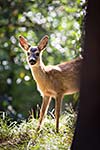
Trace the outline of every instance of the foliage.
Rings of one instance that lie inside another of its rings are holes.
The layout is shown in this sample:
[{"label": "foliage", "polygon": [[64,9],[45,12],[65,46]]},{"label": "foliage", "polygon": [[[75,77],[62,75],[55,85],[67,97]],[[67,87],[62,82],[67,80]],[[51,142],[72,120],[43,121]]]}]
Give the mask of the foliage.
[{"label": "foliage", "polygon": [[[7,111],[8,107],[12,105],[12,109],[10,109],[11,113],[14,113],[17,117],[21,112],[24,116],[28,116],[28,111],[32,108],[36,109],[37,104],[41,104],[41,97],[37,91],[35,83],[32,79],[29,68],[27,64],[25,56],[23,52],[20,48],[18,42],[18,38],[20,34],[26,37],[31,44],[36,45],[39,41],[43,35],[48,34],[49,36],[49,42],[47,50],[44,52],[43,57],[45,64],[56,64],[66,60],[69,60],[79,55],[81,50],[80,45],[80,40],[81,32],[80,28],[83,15],[84,12],[81,7],[83,3],[81,0],[40,0],[36,0],[38,1],[32,0],[8,0],[4,1],[0,1],[0,97],[0,102],[2,105],[2,111]],[[73,99],[73,97],[67,97],[66,100]],[[10,98],[10,103],[7,102]]]},{"label": "foliage", "polygon": [[69,150],[72,140],[76,118],[76,114],[73,109],[70,105],[68,105],[66,111],[66,115],[62,115],[60,119],[60,129],[59,133],[56,133],[55,130],[55,120],[50,117],[49,118],[45,118],[43,127],[42,128],[39,132],[36,132],[37,122],[37,120],[32,117],[34,116],[31,116],[29,120],[26,122],[25,120],[21,122],[23,123],[17,124],[16,122],[12,122],[7,125],[9,121],[6,117],[2,119],[0,119],[0,150],[26,150],[24,149],[31,150],[49,150],[47,149],[54,150],[60,150],[58,149],[65,150]]}]

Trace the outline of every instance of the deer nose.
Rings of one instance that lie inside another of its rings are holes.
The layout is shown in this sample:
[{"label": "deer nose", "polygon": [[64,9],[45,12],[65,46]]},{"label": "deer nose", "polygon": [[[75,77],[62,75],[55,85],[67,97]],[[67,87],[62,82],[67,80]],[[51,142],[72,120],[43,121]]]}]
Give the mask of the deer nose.
[{"label": "deer nose", "polygon": [[36,62],[35,58],[31,57],[29,60],[29,63],[32,65],[34,65]]}]

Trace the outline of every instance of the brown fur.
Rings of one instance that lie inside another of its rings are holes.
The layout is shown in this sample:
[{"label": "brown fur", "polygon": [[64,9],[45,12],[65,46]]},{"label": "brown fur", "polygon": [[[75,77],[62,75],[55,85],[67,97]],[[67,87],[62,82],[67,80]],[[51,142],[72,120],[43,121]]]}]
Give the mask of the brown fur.
[{"label": "brown fur", "polygon": [[[50,101],[52,97],[55,98],[56,102],[55,104],[56,120],[56,130],[58,133],[59,129],[59,124],[60,110],[61,102],[63,98],[64,95],[66,94],[66,95],[75,93],[79,91],[80,81],[80,70],[81,66],[82,58],[79,58],[66,62],[53,66],[45,66],[42,61],[42,54],[41,50],[46,46],[48,39],[46,35],[40,42],[41,43],[37,46],[41,48],[40,53],[41,53],[38,59],[37,60],[36,64],[32,66],[29,63],[33,77],[37,84],[37,87],[41,94],[43,98],[43,101],[40,113],[39,123],[38,125],[38,129],[40,129],[41,124],[46,110],[49,105]],[[23,41],[19,43],[22,45],[20,46],[24,47],[25,50],[28,51],[25,47],[27,48],[29,44],[25,41],[25,43],[22,36],[22,40],[21,40],[21,36],[19,41]],[[26,44],[24,46],[23,42],[24,43]]]}]

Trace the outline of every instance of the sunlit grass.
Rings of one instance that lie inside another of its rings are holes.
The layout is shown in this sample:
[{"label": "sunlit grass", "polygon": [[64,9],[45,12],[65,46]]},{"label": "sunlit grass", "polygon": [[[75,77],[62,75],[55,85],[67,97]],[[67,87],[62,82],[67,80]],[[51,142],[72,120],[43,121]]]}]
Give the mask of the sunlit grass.
[{"label": "sunlit grass", "polygon": [[56,133],[55,130],[55,119],[52,119],[50,116],[45,118],[41,130],[38,132],[36,132],[36,128],[37,126],[38,120],[33,118],[33,116],[32,115],[28,121],[23,121],[19,124],[16,123],[18,122],[13,122],[9,121],[6,117],[2,119],[0,119],[0,150],[70,150],[70,148],[73,136],[75,124],[76,117],[76,113],[74,111],[70,106],[65,113],[61,115],[60,120],[60,126],[59,133]]}]

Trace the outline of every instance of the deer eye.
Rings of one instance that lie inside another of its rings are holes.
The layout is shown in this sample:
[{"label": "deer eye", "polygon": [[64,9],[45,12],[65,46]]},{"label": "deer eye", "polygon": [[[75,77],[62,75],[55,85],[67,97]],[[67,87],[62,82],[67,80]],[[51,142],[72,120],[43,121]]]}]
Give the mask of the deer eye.
[{"label": "deer eye", "polygon": [[34,55],[39,56],[39,52],[38,52]]},{"label": "deer eye", "polygon": [[28,51],[27,53],[28,57],[30,54]]}]

